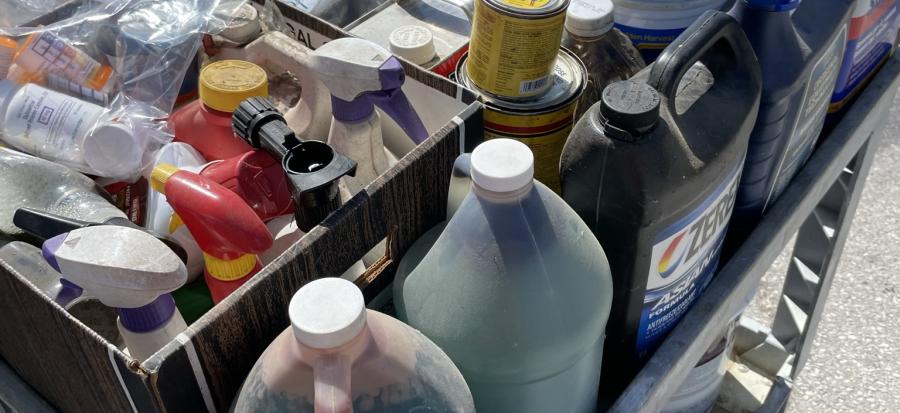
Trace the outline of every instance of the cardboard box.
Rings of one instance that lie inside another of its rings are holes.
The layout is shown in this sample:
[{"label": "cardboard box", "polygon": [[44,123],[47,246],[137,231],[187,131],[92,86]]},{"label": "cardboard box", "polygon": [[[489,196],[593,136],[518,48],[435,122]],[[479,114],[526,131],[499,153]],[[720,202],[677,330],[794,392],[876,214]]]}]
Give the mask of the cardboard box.
[{"label": "cardboard box", "polygon": [[[19,374],[61,411],[70,412],[222,412],[227,411],[246,374],[270,342],[289,325],[287,307],[292,294],[302,285],[316,278],[339,275],[387,236],[387,252],[357,281],[369,301],[391,283],[398,255],[433,225],[443,220],[451,168],[456,155],[481,141],[482,109],[472,92],[404,61],[407,77],[404,88],[432,135],[427,141],[414,148],[393,167],[313,230],[231,296],[227,298],[148,360],[134,360],[63,310],[7,264],[0,260],[0,332],[0,354]],[[348,36],[337,27],[280,3],[279,7],[295,38],[303,38],[306,45],[317,46],[333,38]]]}]

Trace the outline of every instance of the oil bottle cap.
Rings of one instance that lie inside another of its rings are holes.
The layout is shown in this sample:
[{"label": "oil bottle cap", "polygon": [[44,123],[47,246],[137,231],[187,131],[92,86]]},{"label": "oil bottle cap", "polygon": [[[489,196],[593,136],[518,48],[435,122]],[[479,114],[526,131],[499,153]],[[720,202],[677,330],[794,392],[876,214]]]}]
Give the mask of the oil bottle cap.
[{"label": "oil bottle cap", "polygon": [[802,0],[743,0],[745,4],[751,8],[760,9],[778,12],[789,11],[797,8],[800,4]]},{"label": "oil bottle cap", "polygon": [[362,293],[356,285],[342,278],[322,278],[308,283],[295,293],[289,304],[289,315],[295,337],[299,342],[309,347],[320,349],[327,349],[339,347],[351,341],[362,331],[366,323],[366,309]]},{"label": "oil bottle cap", "polygon": [[207,106],[215,110],[228,113],[232,113],[244,99],[256,96],[268,96],[268,82],[266,72],[259,66],[250,62],[235,60],[224,60],[210,64],[203,68],[200,74],[199,91],[200,100]]},{"label": "oil bottle cap", "polygon": [[406,25],[393,30],[389,35],[390,47],[391,52],[412,62],[419,65],[425,64],[431,61],[435,58],[436,54],[434,43],[434,39],[432,31],[426,27],[415,25]]},{"label": "oil bottle cap", "polygon": [[227,282],[238,280],[248,275],[256,266],[258,262],[258,257],[254,254],[245,254],[235,259],[227,260],[220,259],[204,252],[203,255],[206,269],[210,276],[218,280]]},{"label": "oil bottle cap", "polygon": [[109,122],[98,125],[84,138],[83,146],[85,162],[92,168],[105,176],[118,177],[125,177],[137,174],[141,167],[144,151],[131,127],[117,122]]},{"label": "oil bottle cap", "polygon": [[476,147],[471,156],[471,171],[472,181],[478,186],[491,192],[512,192],[523,188],[533,181],[534,169],[534,156],[530,148],[521,142],[511,139],[501,138],[488,140]]},{"label": "oil bottle cap", "polygon": [[172,164],[161,163],[154,167],[151,173],[150,182],[152,189],[162,194],[165,194],[165,185],[169,178],[180,170]]},{"label": "oil bottle cap", "polygon": [[14,56],[18,48],[17,42],[5,36],[0,36],[0,79],[6,78],[10,67],[11,67]]},{"label": "oil bottle cap", "polygon": [[568,8],[565,23],[566,30],[573,35],[585,38],[592,38],[600,36],[606,33],[613,28],[614,23],[613,4],[611,0],[572,0]]},{"label": "oil bottle cap", "polygon": [[650,130],[657,124],[659,117],[660,98],[658,92],[646,83],[628,80],[613,83],[606,87],[602,93],[600,111],[604,124],[626,132],[633,136],[640,135]]}]

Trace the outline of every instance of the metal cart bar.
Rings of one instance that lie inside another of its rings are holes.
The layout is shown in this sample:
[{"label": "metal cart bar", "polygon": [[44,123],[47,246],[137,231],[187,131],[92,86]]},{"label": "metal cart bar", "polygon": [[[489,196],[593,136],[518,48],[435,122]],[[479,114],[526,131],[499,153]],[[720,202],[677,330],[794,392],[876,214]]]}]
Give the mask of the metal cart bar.
[{"label": "metal cart bar", "polygon": [[836,268],[871,165],[880,135],[900,82],[900,56],[894,56],[880,71],[836,128],[824,141],[761,223],[735,255],[722,269],[699,300],[664,342],[609,411],[619,413],[657,413],[737,313],[741,311],[755,292],[761,279],[795,233],[798,234],[790,269],[786,277],[781,299],[771,332],[763,342],[757,350],[768,355],[767,369],[775,383],[760,411],[782,412],[790,394],[792,382],[800,373],[812,350],[812,344]]}]

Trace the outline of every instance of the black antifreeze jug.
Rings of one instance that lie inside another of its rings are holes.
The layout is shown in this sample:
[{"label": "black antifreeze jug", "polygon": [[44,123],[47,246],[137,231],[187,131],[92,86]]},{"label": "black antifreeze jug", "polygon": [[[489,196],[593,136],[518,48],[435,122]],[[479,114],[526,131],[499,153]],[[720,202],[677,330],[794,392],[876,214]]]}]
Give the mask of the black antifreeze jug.
[{"label": "black antifreeze jug", "polygon": [[765,211],[780,195],[811,155],[824,125],[830,101],[841,67],[847,36],[847,23],[855,0],[812,1],[788,0],[738,0],[729,13],[741,24],[758,58],[762,72],[763,88],[758,117],[751,137],[743,175],[740,183],[727,250],[734,250],[755,227]]},{"label": "black antifreeze jug", "polygon": [[[603,393],[621,390],[670,330],[691,306],[714,274],[729,221],[750,133],[757,114],[761,88],[760,71],[748,40],[735,20],[723,12],[709,11],[700,18],[663,52],[649,71],[630,80],[612,84],[603,91],[601,102],[593,106],[574,128],[563,151],[560,168],[563,196],[592,230],[608,253],[614,284],[613,305],[608,327],[601,380]],[[683,94],[677,93],[686,73],[699,61],[714,77],[713,85],[685,105]]]}]

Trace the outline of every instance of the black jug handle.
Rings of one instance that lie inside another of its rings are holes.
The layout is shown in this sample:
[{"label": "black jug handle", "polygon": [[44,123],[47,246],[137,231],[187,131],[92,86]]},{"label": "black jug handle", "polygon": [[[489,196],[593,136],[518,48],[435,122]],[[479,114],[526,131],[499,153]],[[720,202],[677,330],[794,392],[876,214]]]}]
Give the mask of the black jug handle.
[{"label": "black jug handle", "polygon": [[755,93],[756,101],[746,101],[749,99],[731,99],[726,103],[732,107],[739,105],[748,110],[757,105],[762,82],[759,64],[751,44],[739,23],[725,12],[711,10],[704,13],[670,45],[666,48],[653,65],[647,83],[658,91],[673,119],[677,122],[682,114],[677,113],[675,102],[677,91],[681,80],[694,64],[713,53],[728,52],[731,58],[716,67],[709,67],[715,80],[713,88],[726,84],[730,85],[743,84]]}]

